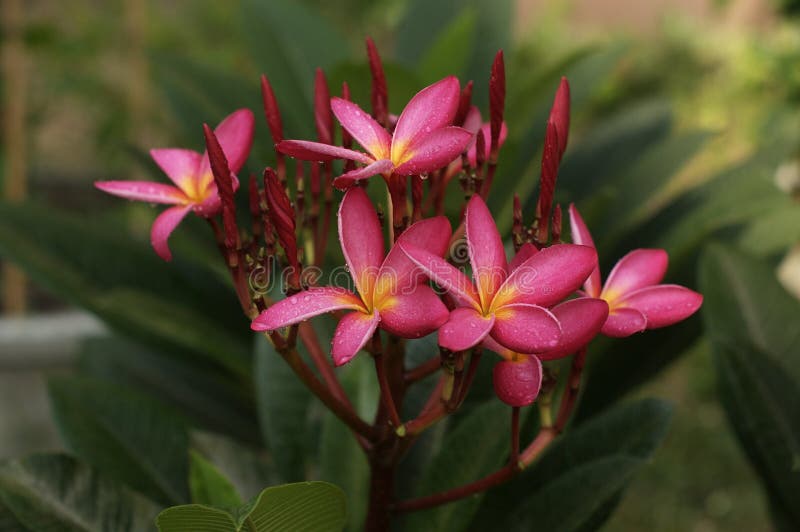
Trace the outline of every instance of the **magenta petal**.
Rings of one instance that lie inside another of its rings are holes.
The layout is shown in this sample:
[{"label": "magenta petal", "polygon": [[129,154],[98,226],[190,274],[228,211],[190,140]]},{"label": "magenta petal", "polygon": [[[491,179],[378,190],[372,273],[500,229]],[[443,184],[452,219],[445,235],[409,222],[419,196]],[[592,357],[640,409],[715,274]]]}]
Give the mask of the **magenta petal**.
[{"label": "magenta petal", "polygon": [[277,329],[301,322],[318,315],[342,309],[363,310],[364,306],[360,298],[351,292],[341,288],[333,287],[319,287],[300,292],[277,302],[271,305],[252,321],[251,329],[255,331],[268,331]]},{"label": "magenta petal", "polygon": [[375,303],[381,315],[381,327],[391,333],[404,338],[417,338],[428,335],[439,328],[448,320],[449,312],[438,296],[428,285],[418,285],[411,293],[400,293]]},{"label": "magenta petal", "polygon": [[516,353],[504,346],[500,344],[489,335],[484,338],[481,346],[500,355],[504,358],[509,359],[514,357]]},{"label": "magenta petal", "polygon": [[95,183],[95,187],[107,193],[123,198],[151,203],[168,204],[174,204],[187,203],[190,201],[184,193],[176,187],[159,183],[142,181],[99,181]]},{"label": "magenta petal", "polygon": [[562,331],[562,337],[556,349],[536,355],[542,360],[550,360],[560,358],[574,353],[588,344],[600,331],[607,319],[609,312],[608,304],[603,299],[589,298],[578,298],[561,303],[551,310],[560,323]]},{"label": "magenta petal", "polygon": [[[483,152],[488,155],[491,149],[491,123],[486,123],[481,128],[484,141]],[[467,157],[472,167],[477,167],[477,147],[474,141],[472,142],[467,152]],[[498,139],[498,147],[501,147],[504,143],[508,134],[508,128],[504,121],[501,125],[500,133]]]},{"label": "magenta petal", "polygon": [[545,308],[533,305],[518,304],[501,307],[495,311],[495,322],[491,335],[497,342],[518,353],[537,353],[553,349],[558,345],[562,335],[561,327],[555,316]]},{"label": "magenta petal", "polygon": [[439,345],[452,351],[460,351],[468,349],[482,342],[492,329],[495,322],[494,314],[485,317],[472,308],[461,307],[452,311],[447,322],[439,330]]},{"label": "magenta petal", "polygon": [[667,270],[668,260],[667,253],[661,249],[638,249],[630,252],[620,259],[610,273],[603,288],[601,296],[606,300],[611,301],[624,298],[628,294],[645,287],[656,285],[661,282]]},{"label": "magenta petal", "polygon": [[476,134],[481,127],[483,123],[480,111],[478,107],[473,104],[469,109],[464,120],[462,127],[474,135]]},{"label": "magenta petal", "polygon": [[309,141],[295,140],[285,140],[276,144],[276,150],[285,155],[302,160],[323,162],[338,159],[345,159],[360,162],[368,165],[374,162],[374,159],[363,153],[357,151],[321,143]]},{"label": "magenta petal", "polygon": [[253,141],[255,120],[252,112],[248,109],[239,109],[229,115],[214,129],[214,133],[225,155],[232,173],[238,173],[244,164],[249,154]]},{"label": "magenta petal", "polygon": [[401,244],[397,246],[434,282],[458,299],[462,304],[479,306],[479,300],[477,292],[471,281],[460,271],[439,256],[433,254],[428,251],[409,244]]},{"label": "magenta petal", "polygon": [[380,318],[376,310],[372,315],[364,312],[353,312],[346,315],[340,320],[336,328],[332,342],[332,350],[331,354],[335,365],[340,366],[350,361],[364,346],[371,338],[380,322]]},{"label": "magenta petal", "polygon": [[612,308],[606,321],[601,330],[602,334],[609,337],[618,338],[627,337],[631,335],[645,330],[647,326],[647,320],[641,312],[632,308]]},{"label": "magenta petal", "polygon": [[517,360],[504,360],[497,363],[493,370],[493,381],[495,392],[500,400],[513,407],[523,407],[532,404],[536,399],[540,390],[542,381],[542,367],[541,362],[535,355],[526,355]]},{"label": "magenta petal", "polygon": [[457,112],[460,98],[460,88],[458,79],[453,76],[449,76],[423,89],[412,98],[406,106],[398,119],[393,137],[391,155],[393,161],[401,160],[401,156],[408,146],[416,143],[419,139],[440,128],[451,125]]},{"label": "magenta petal", "polygon": [[483,308],[488,308],[494,295],[507,277],[507,265],[504,247],[495,223],[489,210],[482,198],[478,195],[473,195],[466,207],[465,216],[465,228],[473,277],[479,292]]},{"label": "magenta petal", "polygon": [[164,172],[175,184],[179,188],[187,194],[196,189],[196,182],[202,158],[201,154],[192,150],[182,149],[169,148],[165,149],[154,149],[149,152],[153,159]]},{"label": "magenta petal", "polygon": [[513,272],[515,270],[526,261],[534,255],[540,251],[532,244],[527,242],[522,245],[517,253],[514,257],[510,262],[508,266],[509,272]]},{"label": "magenta petal", "polygon": [[[589,231],[583,219],[574,204],[570,204],[569,211],[572,240],[574,244],[588,246],[592,248],[596,247]],[[599,266],[592,271],[592,272],[584,284],[584,289],[589,296],[594,297],[599,297],[602,289],[602,281]]]},{"label": "magenta petal", "polygon": [[159,256],[166,261],[171,261],[172,256],[168,246],[168,238],[180,222],[191,210],[191,206],[175,206],[166,210],[159,215],[154,222],[151,229],[151,245]]},{"label": "magenta petal", "polygon": [[421,220],[413,224],[401,234],[396,243],[390,250],[380,269],[381,286],[391,287],[398,294],[408,293],[427,278],[400,248],[401,244],[408,244],[425,250],[441,258],[445,253],[452,233],[450,224],[447,218],[442,216]]},{"label": "magenta petal", "polygon": [[687,318],[696,312],[702,304],[703,296],[696,292],[678,285],[665,284],[643,288],[628,295],[618,302],[619,307],[636,309],[647,318],[647,329],[654,329],[674,324]]},{"label": "magenta petal", "polygon": [[471,133],[459,127],[451,126],[438,129],[423,137],[413,144],[408,146],[402,158],[403,162],[395,168],[396,175],[416,175],[434,171],[446,166],[458,158],[460,154],[464,152],[472,137]]},{"label": "magenta petal", "polygon": [[385,129],[367,113],[357,105],[341,98],[333,97],[331,101],[331,107],[338,120],[342,125],[358,143],[376,159],[386,159],[390,158],[391,137]]},{"label": "magenta petal", "polygon": [[384,250],[383,235],[377,214],[365,191],[361,188],[356,187],[349,190],[345,195],[340,205],[338,217],[339,238],[346,261],[359,292],[366,301],[371,300],[374,283],[384,258]]},{"label": "magenta petal", "polygon": [[596,266],[597,256],[594,249],[586,246],[567,244],[558,244],[543,249],[513,271],[501,288],[492,304],[497,307],[514,303],[525,303],[548,307],[557,303],[577,290]]},{"label": "magenta petal", "polygon": [[334,186],[341,190],[345,190],[354,185],[357,181],[369,178],[375,175],[388,173],[392,170],[393,166],[392,162],[387,159],[383,159],[374,162],[364,167],[355,169],[335,178],[333,182]]}]

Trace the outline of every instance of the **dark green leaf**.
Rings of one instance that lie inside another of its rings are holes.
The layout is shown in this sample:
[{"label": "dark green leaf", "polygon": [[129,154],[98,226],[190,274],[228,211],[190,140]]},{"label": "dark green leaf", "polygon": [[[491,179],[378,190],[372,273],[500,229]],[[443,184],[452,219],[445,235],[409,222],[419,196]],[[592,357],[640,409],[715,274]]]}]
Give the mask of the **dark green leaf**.
[{"label": "dark green leaf", "polygon": [[168,508],[159,514],[156,520],[159,532],[238,532],[238,528],[232,515],[224,510],[196,504],[190,504]]},{"label": "dark green leaf", "polygon": [[441,31],[436,40],[427,51],[419,64],[419,72],[421,80],[427,84],[431,84],[448,75],[458,75],[464,70],[470,57],[474,44],[477,15],[476,11],[468,7],[461,12],[445,29]]},{"label": "dark green leaf", "polygon": [[[6,462],[0,465],[0,508],[4,505],[13,512],[14,516],[30,530],[38,532],[121,532],[148,531],[152,529],[152,521],[158,511],[158,507],[150,501],[117,484],[102,477],[94,470],[65,455],[54,454],[50,455],[35,455],[21,460]],[[0,521],[4,531],[12,532],[15,528],[6,528],[6,523]]]},{"label": "dark green leaf", "polygon": [[235,488],[231,483],[215,466],[196,451],[190,451],[190,470],[189,483],[192,502],[196,504],[207,505],[219,508],[234,508],[241,505],[241,499]]},{"label": "dark green leaf", "polygon": [[174,503],[188,501],[188,435],[183,419],[170,411],[165,405],[151,398],[111,384],[77,377],[51,378],[48,386],[56,423],[66,444],[73,452],[111,478],[125,483],[162,502]]}]

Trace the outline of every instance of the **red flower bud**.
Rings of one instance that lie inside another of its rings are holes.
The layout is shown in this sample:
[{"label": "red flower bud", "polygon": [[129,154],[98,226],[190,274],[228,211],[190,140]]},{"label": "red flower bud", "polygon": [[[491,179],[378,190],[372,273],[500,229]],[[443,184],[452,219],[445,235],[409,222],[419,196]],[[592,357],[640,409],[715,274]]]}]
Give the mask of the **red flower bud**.
[{"label": "red flower bud", "polygon": [[385,128],[388,124],[388,89],[381,59],[373,40],[367,36],[366,43],[369,64],[372,76],[372,83],[371,100],[373,117]]},{"label": "red flower bud", "polygon": [[492,66],[489,84],[491,137],[490,164],[496,164],[499,147],[499,138],[504,116],[504,111],[506,91],[506,84],[503,51],[499,50],[496,55]]},{"label": "red flower bud", "polygon": [[331,98],[329,89],[324,72],[318,68],[315,75],[314,98],[314,109],[316,129],[319,141],[326,144],[333,144],[334,126],[333,117],[330,102]]},{"label": "red flower bud", "polygon": [[203,124],[207,152],[213,176],[215,181],[222,206],[223,225],[225,232],[225,246],[229,252],[237,250],[239,246],[238,228],[236,221],[236,210],[234,198],[234,177],[229,167],[227,159],[213,131],[207,124]]},{"label": "red flower bud", "polygon": [[295,214],[288,196],[272,168],[266,168],[264,172],[265,197],[268,208],[268,216],[277,235],[278,241],[285,252],[289,265],[293,267],[296,275],[299,275],[299,267],[296,231]]}]

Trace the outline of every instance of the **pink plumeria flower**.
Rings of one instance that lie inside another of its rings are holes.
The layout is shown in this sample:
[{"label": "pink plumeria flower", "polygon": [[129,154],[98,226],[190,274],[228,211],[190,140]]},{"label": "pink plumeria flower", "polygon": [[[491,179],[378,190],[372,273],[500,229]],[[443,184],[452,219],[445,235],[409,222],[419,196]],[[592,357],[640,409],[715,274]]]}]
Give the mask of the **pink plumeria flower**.
[{"label": "pink plumeria flower", "polygon": [[596,266],[596,252],[590,247],[574,245],[556,245],[522,257],[519,261],[512,261],[512,270],[507,263],[503,244],[494,221],[484,201],[476,194],[469,202],[465,211],[465,229],[474,283],[460,271],[441,258],[425,250],[403,243],[399,244],[410,258],[434,281],[453,296],[460,306],[451,312],[448,320],[439,331],[439,345],[453,351],[461,351],[479,344],[489,335],[500,344],[514,351],[527,353],[548,351],[558,346],[562,333],[558,319],[546,308],[557,303],[576,290]]},{"label": "pink plumeria flower", "polygon": [[[588,296],[605,299],[609,306],[609,316],[601,331],[604,335],[612,337],[626,337],[641,331],[669,326],[687,318],[697,311],[703,300],[703,295],[682,286],[671,284],[660,284],[667,270],[668,256],[664,249],[637,249],[630,252],[617,262],[603,286],[599,268],[594,269],[584,285],[584,291]],[[575,205],[570,205],[569,210],[573,242],[595,248],[592,237]]]},{"label": "pink plumeria flower", "polygon": [[[155,219],[151,231],[151,244],[158,255],[167,262],[172,258],[167,239],[183,218],[191,211],[202,217],[208,218],[217,214],[221,208],[221,203],[211,169],[207,152],[202,154],[188,149],[169,148],[151,150],[150,155],[175,185],[143,181],[99,181],[94,184],[100,190],[123,198],[151,203],[174,205],[166,210]],[[217,127],[214,132],[228,160],[232,173],[238,172],[246,160],[252,146],[254,130],[254,115],[249,109],[240,109],[227,116]],[[234,187],[238,187],[238,181],[233,175]]]},{"label": "pink plumeria flower", "polygon": [[540,391],[542,379],[542,362],[565,357],[583,348],[600,332],[609,312],[607,303],[601,299],[582,297],[561,303],[553,308],[552,312],[562,327],[562,336],[558,346],[554,349],[543,353],[524,354],[513,351],[501,345],[490,337],[484,339],[483,346],[499,354],[503,359],[494,366],[493,373],[493,382],[496,394],[504,403],[517,407],[528,406],[536,400]]},{"label": "pink plumeria flower", "polygon": [[332,111],[342,125],[367,153],[316,142],[296,140],[286,140],[277,144],[276,149],[280,152],[298,159],[316,161],[328,161],[336,159],[352,160],[366,165],[336,178],[333,184],[343,190],[357,181],[381,174],[387,180],[393,175],[404,176],[424,174],[446,166],[463,152],[473,135],[462,128],[451,125],[458,109],[460,94],[459,80],[451,75],[422,90],[411,99],[398,119],[392,135],[357,105],[347,100],[335,97],[331,99]]},{"label": "pink plumeria flower", "polygon": [[347,265],[355,283],[357,293],[336,287],[312,288],[279,301],[261,313],[250,325],[254,331],[268,331],[298,323],[314,316],[338,310],[354,310],[341,319],[336,329],[332,344],[332,358],[337,366],[350,361],[368,341],[379,326],[387,331],[400,337],[415,338],[429,334],[438,328],[447,320],[448,311],[434,291],[424,283],[425,279],[398,246],[404,244],[416,246],[435,256],[444,256],[451,234],[450,224],[444,216],[422,220],[408,228],[384,258],[383,234],[377,214],[363,188],[354,187],[345,194],[339,209],[339,237]]},{"label": "pink plumeria flower", "polygon": [[[480,111],[477,106],[472,106],[468,112],[463,125],[464,129],[475,135],[469,145],[467,151],[467,158],[470,164],[473,168],[477,167],[477,147],[478,131],[482,132],[483,144],[483,152],[488,157],[491,150],[491,124],[488,122],[483,123]],[[502,122],[498,139],[498,148],[503,146],[508,134],[506,122]]]}]

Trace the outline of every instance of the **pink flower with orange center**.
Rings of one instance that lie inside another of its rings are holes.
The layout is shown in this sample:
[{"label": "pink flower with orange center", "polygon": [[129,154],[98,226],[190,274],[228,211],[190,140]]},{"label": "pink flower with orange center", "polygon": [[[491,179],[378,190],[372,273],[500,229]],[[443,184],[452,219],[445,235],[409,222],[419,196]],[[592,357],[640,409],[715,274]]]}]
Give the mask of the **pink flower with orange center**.
[{"label": "pink flower with orange center", "polygon": [[339,287],[312,288],[293,295],[274,304],[260,314],[250,325],[254,331],[268,331],[298,323],[318,315],[338,310],[353,310],[340,320],[333,338],[331,355],[336,365],[342,365],[351,360],[370,339],[378,327],[403,338],[416,338],[429,334],[438,328],[447,320],[448,311],[434,291],[424,283],[426,279],[400,249],[400,245],[412,245],[435,256],[444,256],[451,234],[451,227],[445,216],[422,220],[409,227],[399,238],[395,246],[385,256],[382,230],[376,212],[364,190],[357,187],[349,190],[343,198],[339,212],[339,237],[347,265],[355,283],[356,293]]},{"label": "pink flower with orange center", "polygon": [[331,107],[334,114],[342,125],[367,153],[317,142],[297,140],[285,140],[276,144],[276,149],[282,153],[299,159],[313,161],[328,161],[336,159],[352,160],[366,165],[337,177],[333,184],[341,189],[345,189],[357,181],[379,174],[388,180],[391,175],[406,176],[424,174],[446,166],[460,155],[466,148],[473,136],[465,129],[451,125],[458,109],[460,94],[459,79],[450,76],[422,90],[413,97],[402,112],[391,134],[357,105],[341,98],[331,98]]},{"label": "pink flower with orange center", "polygon": [[[152,203],[173,205],[157,217],[151,229],[151,244],[158,255],[168,262],[172,257],[168,244],[169,236],[185,216],[191,211],[204,218],[208,218],[218,214],[221,208],[221,203],[211,169],[207,152],[201,153],[188,149],[169,148],[151,150],[150,155],[175,185],[144,181],[99,181],[95,183],[96,188],[113,195],[128,199]],[[254,130],[254,115],[249,109],[239,109],[225,118],[214,131],[228,161],[233,174],[239,171],[246,160],[252,145]],[[238,180],[232,175],[234,186],[238,186]]]},{"label": "pink flower with orange center", "polygon": [[[605,299],[609,306],[609,315],[601,331],[604,335],[612,337],[626,337],[641,331],[669,326],[687,318],[697,311],[703,300],[703,295],[682,286],[671,284],[660,284],[667,270],[668,256],[664,249],[635,249],[619,260],[603,285],[599,268],[595,268],[586,281],[583,288],[587,296]],[[594,248],[594,243],[587,227],[576,207],[570,204],[569,211],[573,242]]]}]

